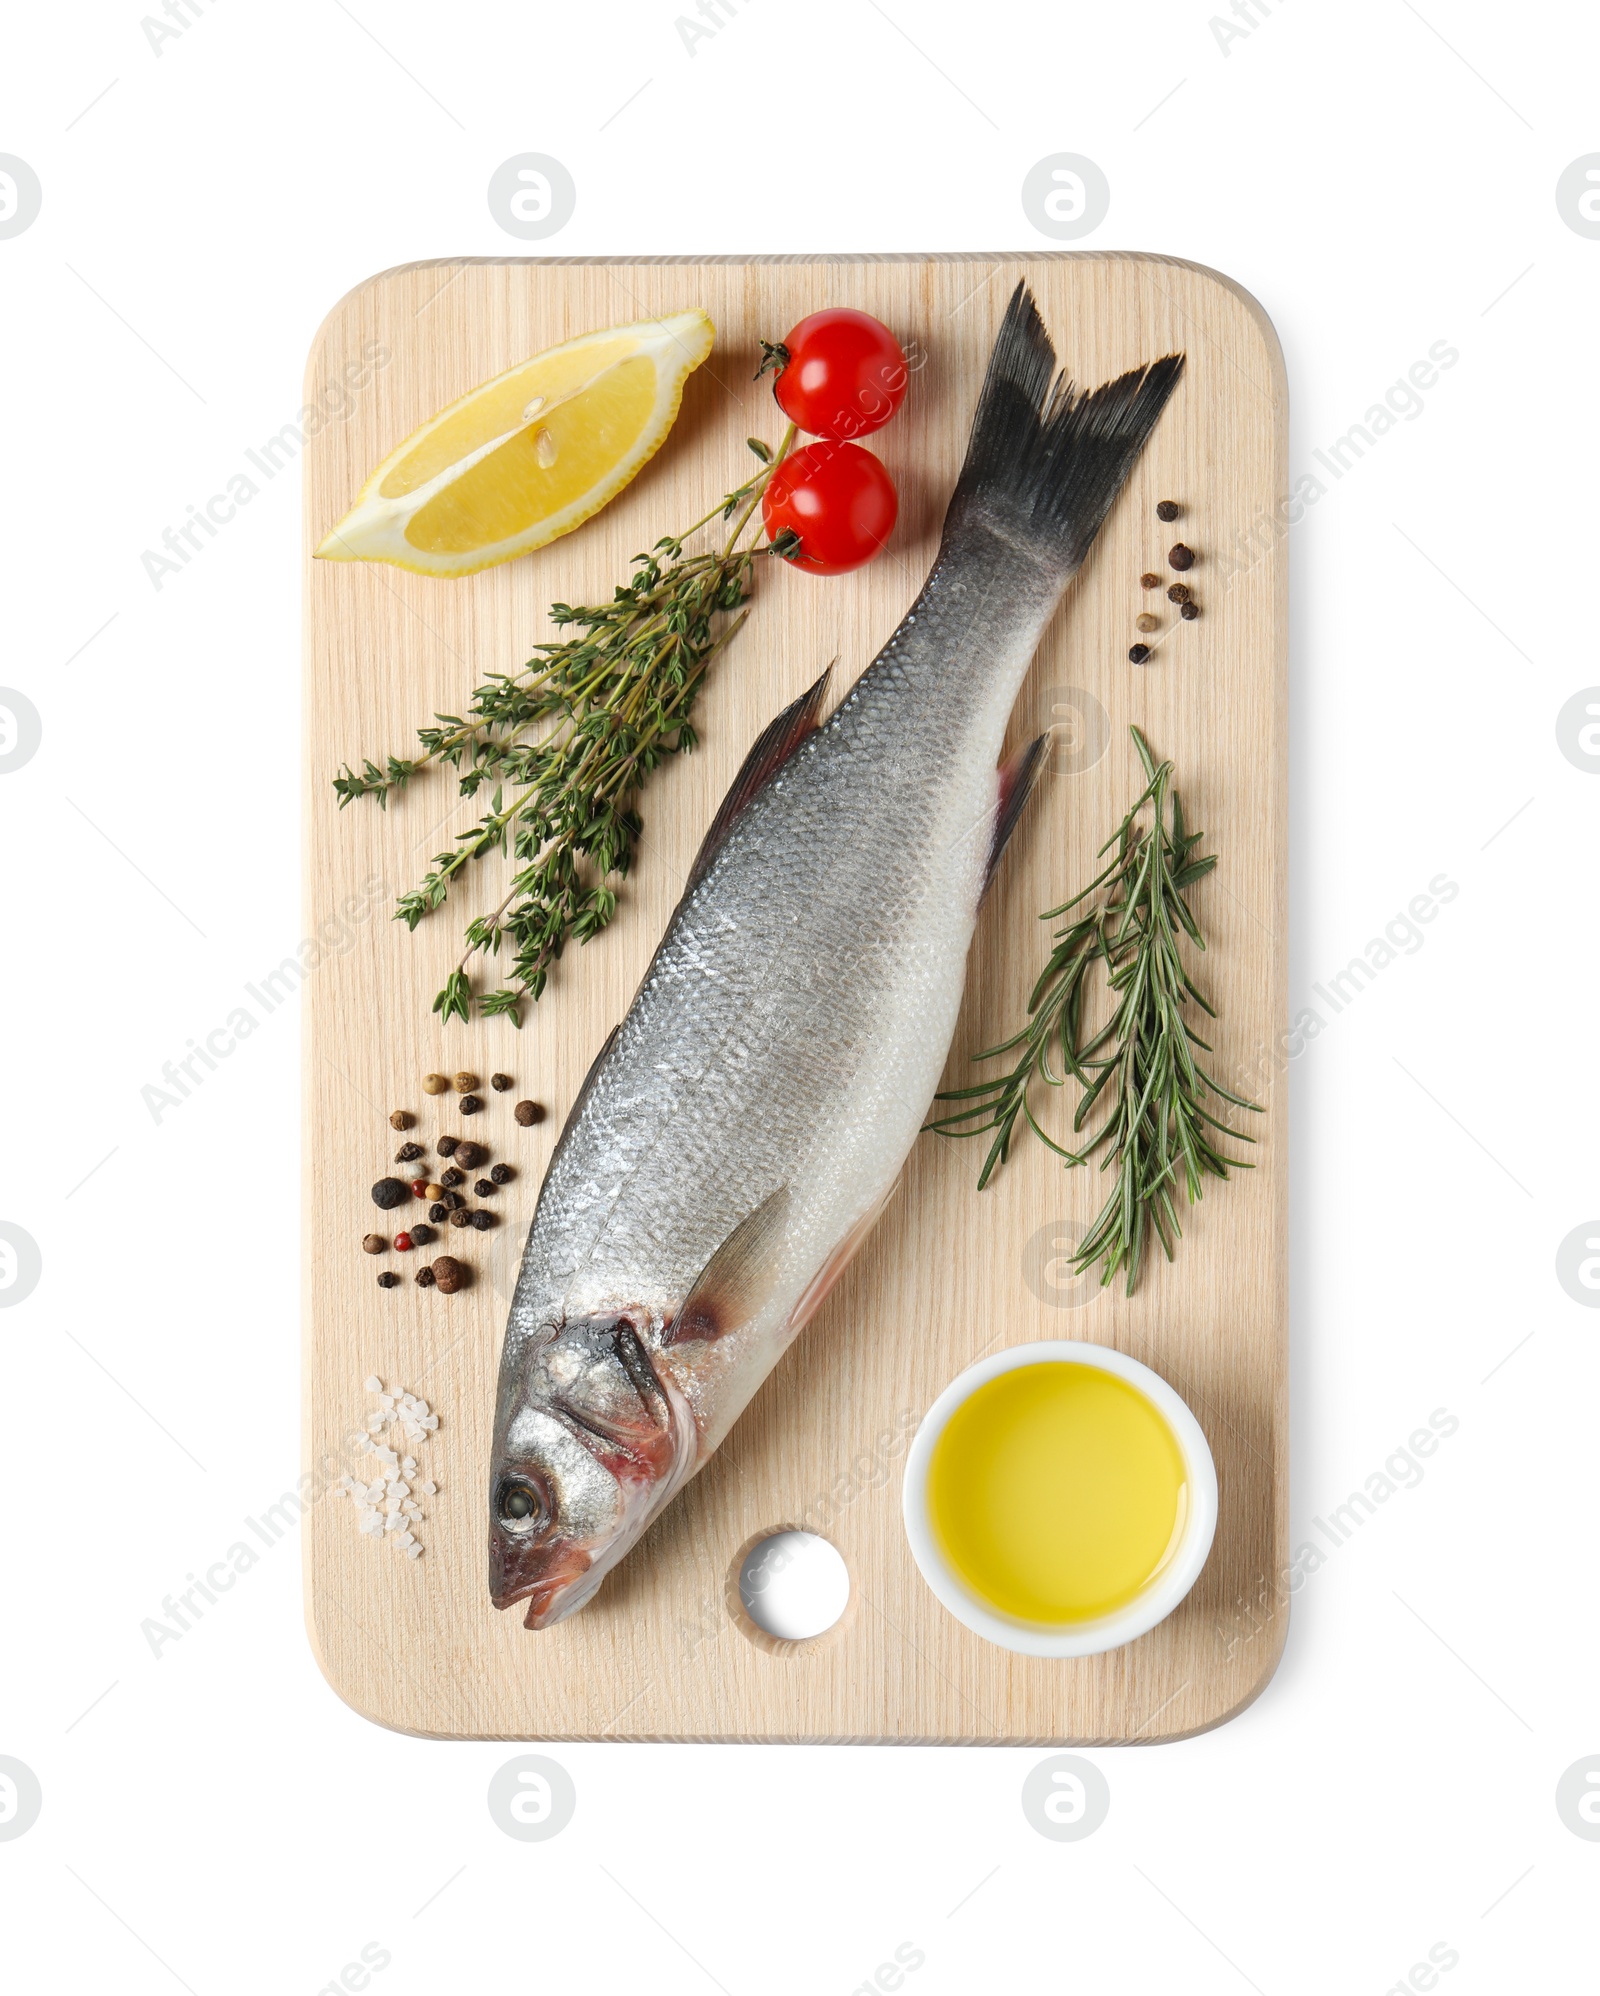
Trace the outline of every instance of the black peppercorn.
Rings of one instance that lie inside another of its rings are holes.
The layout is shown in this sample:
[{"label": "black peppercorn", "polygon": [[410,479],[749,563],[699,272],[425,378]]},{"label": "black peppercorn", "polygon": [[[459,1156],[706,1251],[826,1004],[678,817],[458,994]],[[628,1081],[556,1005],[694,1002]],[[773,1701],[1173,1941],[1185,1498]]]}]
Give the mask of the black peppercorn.
[{"label": "black peppercorn", "polygon": [[1163,500],[1158,502],[1155,509],[1158,519],[1164,522],[1170,522],[1176,520],[1180,515],[1182,509],[1177,503],[1171,500]]},{"label": "black peppercorn", "polygon": [[479,1209],[470,1215],[470,1223],[477,1231],[488,1231],[495,1223],[495,1215],[487,1209]]},{"label": "black peppercorn", "polygon": [[396,1155],[396,1162],[411,1162],[422,1157],[424,1153],[423,1147],[415,1142],[408,1142],[400,1147]]},{"label": "black peppercorn", "polygon": [[445,1193],[444,1203],[448,1211],[454,1212],[462,1209],[465,1205],[465,1199],[459,1192],[452,1190]]},{"label": "black peppercorn", "polygon": [[469,1227],[472,1223],[472,1214],[463,1207],[453,1210],[449,1215],[449,1224],[453,1227]]},{"label": "black peppercorn", "polygon": [[1158,573],[1146,572],[1140,576],[1141,587],[1147,590],[1159,587],[1161,579]]},{"label": "black peppercorn", "polygon": [[516,1121],[523,1126],[534,1126],[543,1121],[546,1112],[543,1106],[531,1100],[524,1100],[515,1105],[514,1112]]},{"label": "black peppercorn", "polygon": [[1143,665],[1151,655],[1151,648],[1143,643],[1137,643],[1130,648],[1128,655],[1130,662]]},{"label": "black peppercorn", "polygon": [[445,1135],[438,1138],[435,1147],[440,1155],[448,1157],[452,1155],[458,1147],[460,1139],[450,1135]]},{"label": "black peppercorn", "polygon": [[461,1096],[458,1106],[461,1114],[470,1115],[478,1113],[483,1107],[481,1098],[474,1094],[470,1093]]},{"label": "black peppercorn", "polygon": [[1169,600],[1180,605],[1190,600],[1191,591],[1188,585],[1180,582],[1175,582],[1168,588],[1166,593]]},{"label": "black peppercorn", "polygon": [[419,1222],[412,1226],[410,1233],[413,1244],[417,1246],[426,1245],[436,1237],[436,1231],[434,1227]]},{"label": "black peppercorn", "polygon": [[1190,600],[1184,602],[1180,607],[1180,616],[1185,620],[1196,620],[1200,614],[1200,607],[1194,602]]},{"label": "black peppercorn", "polygon": [[389,1120],[391,1127],[397,1131],[403,1131],[412,1127],[416,1118],[407,1110],[397,1110],[391,1113]]},{"label": "black peppercorn", "polygon": [[1189,570],[1194,564],[1196,558],[1192,550],[1181,542],[1176,544],[1169,550],[1168,557],[1169,566],[1173,569],[1182,572]]},{"label": "black peppercorn", "polygon": [[476,1197],[484,1198],[492,1196],[498,1189],[488,1177],[477,1180],[473,1188]]},{"label": "black peppercorn", "polygon": [[490,1170],[489,1177],[495,1185],[500,1186],[509,1182],[515,1175],[513,1169],[505,1163],[497,1163]]},{"label": "black peppercorn", "polygon": [[514,1085],[513,1077],[502,1072],[497,1072],[491,1075],[491,1087],[497,1092],[505,1092],[511,1089]]},{"label": "black peppercorn", "polygon": [[385,1177],[376,1182],[370,1190],[374,1204],[385,1210],[397,1207],[411,1197],[410,1187],[403,1181],[392,1177]]},{"label": "black peppercorn", "polygon": [[393,1271],[383,1271],[377,1278],[378,1287],[388,1289],[398,1285],[400,1278],[398,1274]]},{"label": "black peppercorn", "polygon": [[486,1162],[489,1154],[487,1146],[463,1140],[458,1144],[455,1154],[455,1163],[466,1172],[473,1171]]},{"label": "black peppercorn", "polygon": [[436,1279],[432,1266],[424,1266],[416,1272],[414,1279],[417,1285],[425,1288],[434,1286]]},{"label": "black peppercorn", "polygon": [[441,1202],[436,1202],[429,1206],[429,1220],[438,1223],[443,1223],[448,1217],[448,1207]]},{"label": "black peppercorn", "polygon": [[446,1187],[457,1187],[464,1182],[466,1174],[456,1166],[450,1166],[441,1175],[441,1184]]}]

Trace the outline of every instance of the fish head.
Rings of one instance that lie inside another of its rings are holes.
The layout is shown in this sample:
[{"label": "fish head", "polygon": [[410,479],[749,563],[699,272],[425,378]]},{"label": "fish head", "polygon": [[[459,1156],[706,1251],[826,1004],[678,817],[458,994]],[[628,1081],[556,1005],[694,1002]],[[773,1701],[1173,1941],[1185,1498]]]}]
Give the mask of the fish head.
[{"label": "fish head", "polygon": [[500,1382],[490,1498],[490,1592],[498,1609],[526,1601],[526,1627],[544,1628],[584,1606],[674,1490],[695,1456],[696,1432],[693,1416],[674,1382],[655,1363],[645,1340],[652,1318],[643,1308],[580,1316],[507,1349]]}]

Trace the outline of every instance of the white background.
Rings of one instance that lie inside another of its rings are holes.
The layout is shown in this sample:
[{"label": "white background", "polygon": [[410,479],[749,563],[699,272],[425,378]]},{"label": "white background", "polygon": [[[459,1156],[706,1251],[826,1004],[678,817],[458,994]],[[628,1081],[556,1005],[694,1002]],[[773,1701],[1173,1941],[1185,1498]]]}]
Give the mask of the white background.
[{"label": "white background", "polygon": [[[851,1991],[909,1941],[915,1996],[982,1988],[1383,1993],[1440,1942],[1459,1955],[1447,1992],[1589,1987],[1599,1849],[1562,1825],[1554,1784],[1600,1741],[1595,1681],[1597,1319],[1558,1286],[1557,1245],[1600,1210],[1594,1153],[1595,779],[1558,752],[1557,710],[1599,675],[1593,633],[1597,498],[1594,336],[1600,245],[1563,225],[1553,195],[1562,168],[1598,147],[1593,10],[1396,0],[1274,6],[1222,51],[1205,0],[1125,8],[748,0],[688,54],[670,0],[594,6],[199,0],[156,54],[131,1],[13,10],[0,85],[0,150],[28,160],[45,190],[39,221],[1,246],[3,681],[42,710],[43,749],[0,783],[7,1106],[0,1213],[42,1245],[43,1282],[0,1322],[4,1503],[0,1747],[40,1777],[43,1815],[0,1851],[0,1960],[10,1989],[315,1993],[376,1941],[381,1995],[641,1982],[659,1992]],[[486,1812],[487,1781],[515,1747],[429,1744],[381,1733],[338,1703],[308,1653],[292,1540],[157,1661],[139,1627],[298,1472],[297,1042],[287,1008],[158,1128],[139,1093],[298,939],[298,482],[285,475],[158,593],[139,557],[295,412],[307,344],[327,307],[372,271],[421,257],[523,253],[487,212],[491,171],[527,149],[563,159],[579,193],[559,254],[1050,247],[1021,212],[1022,176],[1047,152],[1087,153],[1109,176],[1110,216],[1085,246],[1179,253],[1239,279],[1276,321],[1289,363],[1296,475],[1439,339],[1461,360],[1293,532],[1293,1006],[1445,870],[1460,897],[1293,1065],[1294,1540],[1440,1407],[1460,1430],[1297,1594],[1286,1660],[1259,1703],[1223,1730],[1175,1747],[1097,1752],[1112,1810],[1087,1842],[1046,1842],[1018,1804],[1029,1751],[565,1748],[578,1814],[554,1842],[512,1843]]]}]

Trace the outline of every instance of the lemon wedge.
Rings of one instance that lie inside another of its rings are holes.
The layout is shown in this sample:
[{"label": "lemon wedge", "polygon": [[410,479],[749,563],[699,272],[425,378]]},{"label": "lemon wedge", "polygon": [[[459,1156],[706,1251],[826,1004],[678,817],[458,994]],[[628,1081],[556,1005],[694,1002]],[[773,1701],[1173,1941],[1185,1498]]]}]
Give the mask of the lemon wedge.
[{"label": "lemon wedge", "polygon": [[552,347],[469,392],[414,432],[375,469],[351,509],[315,551],[321,560],[383,561],[412,571],[446,576],[468,575],[546,544],[593,516],[628,484],[663,442],[679,410],[685,379],[710,353],[715,329],[703,310],[606,329]]}]

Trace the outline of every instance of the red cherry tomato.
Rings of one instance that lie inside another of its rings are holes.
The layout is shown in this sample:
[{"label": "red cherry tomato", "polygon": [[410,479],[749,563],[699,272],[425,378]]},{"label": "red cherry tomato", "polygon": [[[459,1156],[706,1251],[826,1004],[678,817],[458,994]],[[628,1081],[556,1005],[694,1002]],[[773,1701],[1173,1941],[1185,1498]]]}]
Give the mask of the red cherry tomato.
[{"label": "red cherry tomato", "polygon": [[874,317],[851,308],[832,308],[810,315],[797,324],[782,343],[787,359],[781,361],[774,387],[775,398],[786,416],[804,431],[831,439],[852,440],[873,432],[891,419],[905,396],[909,373],[904,353],[890,330]]},{"label": "red cherry tomato", "polygon": [[823,440],[793,451],[776,467],[763,496],[763,516],[769,538],[774,541],[787,530],[798,536],[798,545],[788,556],[795,566],[820,574],[839,574],[863,565],[877,554],[894,529],[898,507],[896,490],[887,470],[873,453],[854,443]]}]

